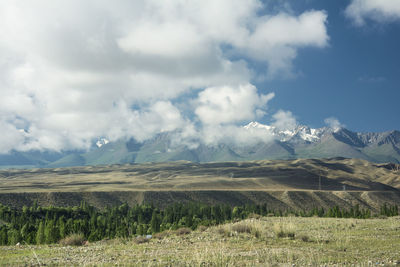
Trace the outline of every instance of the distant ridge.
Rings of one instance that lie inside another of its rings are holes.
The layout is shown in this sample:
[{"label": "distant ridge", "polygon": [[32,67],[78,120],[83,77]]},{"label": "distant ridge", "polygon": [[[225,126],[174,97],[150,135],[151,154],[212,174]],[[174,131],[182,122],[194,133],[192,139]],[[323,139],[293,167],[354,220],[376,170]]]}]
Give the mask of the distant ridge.
[{"label": "distant ridge", "polygon": [[390,162],[395,163],[400,163],[400,132],[396,130],[378,133],[364,133],[354,132],[344,128],[338,128],[334,129],[326,127],[315,129],[303,125],[299,125],[290,130],[281,130],[273,126],[266,125],[256,122],[252,122],[242,127],[249,131],[257,130],[269,137],[269,142],[260,142],[247,145],[238,145],[230,143],[222,143],[215,145],[207,145],[198,140],[198,147],[190,148],[185,145],[177,145],[173,142],[174,132],[161,133],[150,139],[143,142],[137,142],[133,139],[111,142],[104,138],[100,138],[94,141],[91,151],[45,152],[34,151],[26,152],[16,152],[0,155],[0,168],[37,167],[59,167],[93,165],[153,162],[164,162],[180,160],[186,160],[194,162],[239,161],[274,159],[321,158],[341,157],[362,159],[378,163]]}]

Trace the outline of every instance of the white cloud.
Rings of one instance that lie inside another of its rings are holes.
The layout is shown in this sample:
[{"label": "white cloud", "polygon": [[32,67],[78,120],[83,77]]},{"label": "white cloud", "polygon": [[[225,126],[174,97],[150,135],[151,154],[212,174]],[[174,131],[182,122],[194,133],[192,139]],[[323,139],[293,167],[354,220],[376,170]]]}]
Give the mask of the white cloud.
[{"label": "white cloud", "polygon": [[203,124],[209,124],[213,125],[220,124],[227,124],[251,120],[255,119],[256,114],[261,115],[265,114],[266,105],[268,101],[274,97],[273,93],[265,95],[259,95],[255,86],[249,84],[244,85],[240,85],[236,87],[225,86],[221,87],[210,87],[199,93],[199,96],[197,101],[198,105],[195,110],[195,113]]},{"label": "white cloud", "polygon": [[19,146],[24,142],[24,135],[23,131],[19,131],[12,123],[9,123],[0,119],[0,130],[2,134],[2,139],[0,142],[0,152],[6,152]]},{"label": "white cloud", "polygon": [[308,11],[297,17],[284,13],[273,16],[266,16],[258,18],[253,33],[248,37],[249,42],[240,48],[244,50],[249,56],[256,60],[268,62],[268,75],[272,77],[280,73],[286,74],[290,74],[292,70],[292,61],[296,58],[298,48],[307,46],[322,47],[326,46],[329,38],[326,29],[327,14],[323,11]]},{"label": "white cloud", "polygon": [[[200,93],[197,106],[192,110],[204,124],[232,124],[264,115],[266,102],[273,96],[260,94],[251,82],[259,73],[249,67],[252,60],[263,63],[269,76],[286,75],[292,71],[292,63],[301,47],[324,47],[328,41],[326,30],[327,17],[325,11],[307,11],[296,16],[282,12],[276,15],[258,15],[265,7],[262,2],[255,0],[187,1],[129,0],[107,1],[103,0],[19,1],[5,0],[0,2],[0,130],[9,132],[3,138],[0,153],[11,150],[50,149],[58,150],[89,147],[94,138],[104,136],[114,140],[132,136],[142,141],[161,131],[179,129],[187,135],[202,132],[197,129],[187,130],[194,125],[171,101],[194,89],[199,90],[206,88]],[[220,102],[213,101],[213,93]]]},{"label": "white cloud", "polygon": [[213,125],[211,126],[207,125],[200,130],[199,135],[200,141],[207,145],[215,145],[223,143],[226,144],[234,144],[238,146],[254,145],[260,142],[270,142],[276,138],[271,134],[262,129],[256,129],[256,128],[248,130],[241,126],[238,126],[231,124],[227,125]]},{"label": "white cloud", "polygon": [[352,19],[357,26],[361,26],[365,24],[367,20],[372,20],[379,23],[397,21],[395,20],[400,20],[400,4],[398,0],[352,0],[352,1],[345,11],[346,16]]},{"label": "white cloud", "polygon": [[325,124],[329,125],[327,126],[329,127],[335,131],[336,131],[346,126],[342,124],[341,124],[339,120],[337,118],[333,117],[329,117],[324,120]]},{"label": "white cloud", "polygon": [[272,125],[276,127],[280,130],[284,130],[282,131],[288,130],[292,130],[296,127],[297,123],[297,122],[291,111],[289,111],[280,110],[272,116],[274,120],[273,124]]}]

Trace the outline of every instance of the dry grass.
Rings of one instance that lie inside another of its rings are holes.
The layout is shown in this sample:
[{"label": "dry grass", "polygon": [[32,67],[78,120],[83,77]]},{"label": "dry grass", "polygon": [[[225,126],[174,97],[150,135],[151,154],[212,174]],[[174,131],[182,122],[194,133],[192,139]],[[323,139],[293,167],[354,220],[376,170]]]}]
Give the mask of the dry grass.
[{"label": "dry grass", "polygon": [[[0,190],[7,192],[60,192],[150,190],[222,190],[288,190],[294,188],[305,190],[316,190],[316,182],[314,178],[323,173],[329,172],[324,178],[330,181],[322,185],[325,186],[324,190],[342,190],[342,185],[335,183],[337,179],[345,177],[347,184],[365,190],[386,190],[382,188],[376,189],[378,185],[370,182],[382,182],[400,189],[400,173],[363,160],[347,159],[342,160],[328,159],[315,160],[309,159],[299,159],[294,161],[286,160],[238,162],[225,162],[201,164],[185,162],[177,162],[125,165],[93,166],[46,169],[10,170],[0,170]],[[241,178],[231,178],[232,173]]]},{"label": "dry grass", "polygon": [[[110,240],[91,243],[87,246],[81,247],[63,247],[58,245],[46,246],[31,246],[36,253],[41,264],[50,266],[57,265],[99,265],[103,266],[120,265],[163,266],[284,266],[295,264],[299,266],[352,266],[362,266],[379,265],[392,266],[400,262],[400,217],[394,217],[386,219],[374,219],[362,220],[354,219],[275,217],[265,217],[258,219],[250,219],[236,223],[230,223],[220,226],[210,227],[202,231],[192,231],[184,235],[166,234],[162,239],[154,238],[139,243],[136,238]],[[0,247],[0,265],[36,265],[37,261],[30,247],[24,245],[17,247]],[[295,238],[277,238],[277,232],[281,231],[295,233]],[[222,231],[228,234],[221,235],[218,231]]]},{"label": "dry grass", "polygon": [[233,230],[231,231],[234,231],[238,233],[250,233],[252,232],[252,228],[251,225],[248,224],[244,222],[242,222],[240,223],[234,224],[231,229]]},{"label": "dry grass", "polygon": [[[247,203],[259,204],[267,202],[270,209],[291,210],[310,209],[316,206],[330,207],[339,203],[341,207],[348,208],[357,204],[362,208],[372,208],[372,212],[379,212],[379,208],[383,203],[400,205],[400,196],[397,191],[378,183],[383,182],[400,189],[400,174],[366,161],[349,159],[343,160],[328,159],[322,160],[300,160],[292,160],[211,163],[201,164],[185,162],[177,162],[150,164],[74,167],[68,168],[17,170],[0,170],[0,203],[10,206],[19,207],[37,201],[40,206],[70,206],[79,205],[82,200],[99,208],[127,203],[131,206],[149,199],[156,205],[162,207],[174,202],[186,202],[195,201],[211,203],[230,203],[235,206]],[[318,176],[323,172],[323,191],[317,191]],[[347,191],[342,191],[344,182],[347,186]],[[259,219],[258,215],[250,215],[254,219]],[[230,178],[233,172],[235,178]]]},{"label": "dry grass", "polygon": [[86,240],[85,239],[83,235],[83,234],[78,233],[74,233],[60,240],[59,243],[64,246],[80,246],[84,244]]},{"label": "dry grass", "polygon": [[135,238],[134,237],[133,242],[137,244],[141,244],[149,242],[149,239],[143,236],[139,236]]},{"label": "dry grass", "polygon": [[180,228],[174,231],[175,234],[178,235],[187,235],[191,233],[193,231],[189,228],[183,227],[184,228]]},{"label": "dry grass", "polygon": [[292,239],[294,239],[296,234],[296,226],[291,222],[278,222],[280,223],[275,223],[273,227],[276,237],[280,238],[284,238],[286,237]]}]

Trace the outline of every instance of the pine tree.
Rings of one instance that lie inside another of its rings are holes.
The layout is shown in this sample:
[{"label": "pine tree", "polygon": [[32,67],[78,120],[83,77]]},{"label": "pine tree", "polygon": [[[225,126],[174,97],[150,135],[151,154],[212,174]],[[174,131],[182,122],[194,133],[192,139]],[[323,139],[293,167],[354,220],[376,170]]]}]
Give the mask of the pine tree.
[{"label": "pine tree", "polygon": [[58,221],[59,235],[59,236],[61,239],[65,237],[66,235],[66,225],[64,221],[64,216],[61,216]]},{"label": "pine tree", "polygon": [[54,220],[50,220],[46,225],[44,233],[45,235],[45,242],[48,243],[54,243],[58,241],[59,239],[59,230],[56,226]]},{"label": "pine tree", "polygon": [[10,229],[12,230],[8,231],[8,244],[10,245],[14,245],[21,241],[21,236],[19,231],[15,229]]},{"label": "pine tree", "polygon": [[25,223],[23,227],[21,229],[21,236],[23,240],[29,243],[30,243],[31,239],[30,241],[30,228],[28,223]]},{"label": "pine tree", "polygon": [[156,233],[160,231],[160,225],[161,221],[158,214],[157,214],[156,210],[153,210],[152,216],[150,224],[151,224],[151,229],[153,233]]},{"label": "pine tree", "polygon": [[41,221],[39,225],[38,230],[36,236],[36,244],[43,244],[45,241],[45,235],[44,231],[45,229],[43,221]]},{"label": "pine tree", "polygon": [[8,233],[7,228],[3,226],[3,227],[0,228],[0,245],[7,245],[8,243]]}]

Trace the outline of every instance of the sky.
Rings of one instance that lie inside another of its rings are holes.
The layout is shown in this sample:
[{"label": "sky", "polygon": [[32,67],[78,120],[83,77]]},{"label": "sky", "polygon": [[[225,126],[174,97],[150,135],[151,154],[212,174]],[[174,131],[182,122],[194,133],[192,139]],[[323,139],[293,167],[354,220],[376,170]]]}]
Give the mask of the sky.
[{"label": "sky", "polygon": [[376,132],[399,129],[400,100],[400,0],[386,0],[316,1],[310,0],[289,1],[227,0],[214,1],[156,0],[89,0],[85,1],[71,0],[1,0],[0,5],[0,131],[2,135],[0,143],[0,154],[12,151],[88,149],[100,137],[113,141],[132,137],[139,141],[146,140],[161,132],[175,132],[175,142],[194,147],[200,142],[211,144],[226,142],[245,143],[270,140],[261,131],[245,131],[242,126],[252,121],[258,121],[285,130],[290,130],[300,123],[312,127],[345,127],[353,131]]}]

